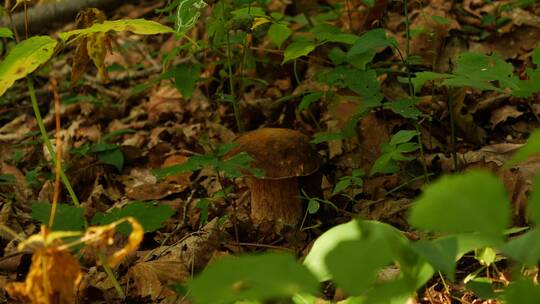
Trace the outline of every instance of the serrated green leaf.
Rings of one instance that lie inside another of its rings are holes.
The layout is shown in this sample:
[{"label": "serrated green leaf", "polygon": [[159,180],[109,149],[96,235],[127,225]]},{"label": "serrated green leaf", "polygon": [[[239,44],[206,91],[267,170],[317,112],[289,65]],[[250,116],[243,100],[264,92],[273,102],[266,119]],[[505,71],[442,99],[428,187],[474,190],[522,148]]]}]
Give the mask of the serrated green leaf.
[{"label": "serrated green leaf", "polygon": [[4,94],[8,88],[12,86],[16,80],[23,78],[38,68],[42,64],[48,61],[53,54],[57,44],[57,41],[48,36],[35,36],[21,42],[11,49],[4,61],[0,62],[0,96]]},{"label": "serrated green leaf", "polygon": [[268,254],[236,257],[230,256],[222,258],[211,264],[198,276],[187,284],[191,291],[190,295],[196,303],[223,304],[241,300],[261,300],[261,301],[283,297],[288,297],[301,292],[313,294],[318,293],[318,283],[314,276],[290,254],[266,253]]},{"label": "serrated green leaf", "polygon": [[496,177],[485,171],[472,171],[462,174],[444,176],[439,180],[428,186],[412,208],[409,221],[413,225],[420,228],[437,232],[456,233],[465,233],[478,232],[485,235],[501,239],[510,222],[510,207],[505,187]]},{"label": "serrated green leaf", "polygon": [[102,23],[97,23],[85,29],[80,29],[59,33],[59,36],[64,42],[71,38],[77,39],[79,37],[95,33],[106,33],[112,31],[118,32],[127,31],[141,35],[149,35],[170,33],[175,31],[171,28],[154,21],[141,19],[124,19],[122,20],[106,21]]},{"label": "serrated green leaf", "polygon": [[316,47],[315,43],[308,41],[296,41],[288,45],[284,52],[284,60],[283,58],[282,64],[283,64],[289,61],[294,60],[300,57],[305,56],[312,52],[315,48]]},{"label": "serrated green leaf", "polygon": [[[85,222],[84,215],[85,210],[83,208],[65,204],[58,204],[56,210],[52,229],[56,231],[83,231]],[[48,225],[51,211],[51,204],[47,203],[34,203],[32,206],[32,218],[45,225]]]},{"label": "serrated green leaf", "polygon": [[[93,224],[103,225],[111,223],[124,217],[130,216],[135,218],[143,227],[145,232],[152,232],[162,227],[164,221],[168,220],[175,212],[169,205],[162,205],[152,202],[135,201],[128,204],[121,208],[116,208],[107,213],[97,213],[92,220]],[[123,223],[117,229],[124,234],[129,234],[131,230],[131,226],[127,223]]]}]

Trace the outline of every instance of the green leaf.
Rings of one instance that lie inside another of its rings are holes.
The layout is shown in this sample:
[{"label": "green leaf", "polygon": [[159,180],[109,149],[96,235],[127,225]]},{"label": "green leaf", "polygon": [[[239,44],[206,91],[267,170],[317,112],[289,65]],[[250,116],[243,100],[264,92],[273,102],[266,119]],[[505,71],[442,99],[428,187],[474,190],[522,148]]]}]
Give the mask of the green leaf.
[{"label": "green leaf", "polygon": [[310,214],[315,214],[319,210],[320,206],[319,202],[313,199],[310,199],[308,204],[308,208],[307,209]]},{"label": "green leaf", "polygon": [[504,231],[510,223],[510,207],[505,187],[496,177],[485,171],[472,171],[467,173],[448,176],[444,176],[439,180],[428,186],[412,208],[410,216],[410,224],[423,229],[449,233],[464,233],[477,232],[497,238],[502,238]]},{"label": "green leaf", "polygon": [[[85,222],[84,217],[84,208],[74,206],[65,204],[58,204],[56,210],[52,229],[56,231],[83,231]],[[47,203],[34,203],[32,206],[32,218],[45,225],[48,225],[51,211],[51,204]]]},{"label": "green leaf", "polygon": [[105,21],[102,23],[97,23],[85,29],[80,29],[59,33],[60,40],[66,41],[71,38],[76,39],[90,34],[99,33],[106,33],[112,31],[119,32],[128,31],[140,35],[149,35],[169,33],[174,32],[174,30],[157,22],[143,19],[122,19],[124,20]]},{"label": "green leaf", "polygon": [[422,116],[422,112],[418,109],[416,107],[419,101],[418,99],[401,99],[403,100],[398,100],[386,103],[384,103],[383,107],[391,110],[395,113],[405,118],[413,119],[417,119]]},{"label": "green leaf", "polygon": [[522,162],[531,156],[540,153],[540,129],[536,129],[529,137],[527,143],[523,146],[514,154],[512,158],[508,163],[508,165],[514,165],[518,163]]},{"label": "green leaf", "polygon": [[191,291],[190,295],[196,303],[210,303],[214,304],[229,303],[241,300],[266,300],[290,296],[302,292],[314,294],[318,292],[318,283],[314,276],[291,255],[287,254],[267,253],[269,254],[236,257],[230,256],[222,258],[210,265],[198,276],[187,284]]},{"label": "green leaf", "polygon": [[[169,205],[162,205],[152,202],[135,201],[120,208],[116,208],[107,213],[97,213],[92,220],[93,224],[103,225],[108,224],[127,216],[134,217],[143,227],[145,232],[152,232],[162,227],[164,221],[170,218],[175,212]],[[129,234],[131,230],[131,226],[126,223],[122,223],[118,228],[119,231],[125,234]]]},{"label": "green leaf", "polygon": [[528,232],[512,239],[503,246],[502,245],[501,251],[506,255],[512,258],[518,262],[530,266],[534,266],[540,259],[540,242],[537,241],[540,239],[540,228],[536,228]]},{"label": "green leaf", "polygon": [[359,37],[356,35],[342,32],[340,28],[330,25],[326,23],[322,23],[314,26],[310,31],[315,34],[315,38],[322,43],[331,42],[347,44],[353,44]]},{"label": "green leaf", "polygon": [[497,298],[497,296],[494,291],[492,281],[488,278],[483,277],[481,278],[476,278],[466,283],[466,288],[472,291],[478,297],[484,300],[493,299]]},{"label": "green leaf", "polygon": [[325,262],[336,284],[348,294],[353,295],[361,295],[372,286],[375,282],[377,270],[384,266],[391,264],[393,259],[393,254],[387,240],[383,238],[371,238],[367,239],[347,241],[340,242],[326,257]]},{"label": "green leaf", "polygon": [[305,56],[312,52],[315,48],[316,46],[313,42],[307,41],[296,41],[288,45],[284,52],[284,58],[282,64],[283,64],[289,61],[294,60],[300,57]]},{"label": "green leaf", "polygon": [[4,61],[0,62],[0,96],[4,94],[8,88],[9,88],[13,85],[15,81],[26,76],[34,71],[42,64],[48,61],[52,56],[57,45],[57,41],[48,36],[35,36],[21,42],[11,49]]},{"label": "green leaf", "polygon": [[4,27],[0,27],[0,38],[13,38],[13,32],[8,28]]},{"label": "green leaf", "polygon": [[431,16],[431,18],[436,22],[442,25],[446,25],[450,24],[450,21],[447,19],[443,17],[435,15]]},{"label": "green leaf", "polygon": [[392,145],[397,146],[395,145],[406,143],[413,139],[414,137],[418,135],[418,132],[414,130],[401,130],[392,136],[392,137],[389,144]]},{"label": "green leaf", "polygon": [[458,243],[456,238],[450,238],[439,239],[431,241],[425,240],[420,240],[411,244],[411,248],[417,253],[424,258],[436,269],[448,276],[451,281],[455,281],[455,264],[457,256]]},{"label": "green leaf", "polygon": [[506,304],[535,304],[540,303],[540,287],[535,284],[530,280],[526,279],[522,279],[516,282],[512,282],[504,292],[504,297],[506,300]]},{"label": "green leaf", "polygon": [[332,277],[325,261],[329,253],[335,249],[341,242],[358,240],[362,238],[379,239],[384,239],[395,244],[403,243],[407,241],[405,237],[395,228],[387,224],[374,221],[353,220],[347,223],[335,226],[324,233],[317,239],[304,261],[304,265],[317,276],[320,281],[325,281],[331,279]]},{"label": "green leaf", "polygon": [[375,29],[369,31],[365,33],[357,39],[347,53],[347,61],[356,67],[360,69],[364,70],[367,64],[372,61],[376,53],[380,49],[385,48],[390,46],[396,48],[398,44],[394,38],[387,38],[386,33],[383,29]]},{"label": "green leaf", "polygon": [[277,23],[273,23],[270,27],[267,34],[270,40],[279,48],[281,48],[281,46],[286,39],[292,34],[292,31],[285,22],[278,22]]},{"label": "green leaf", "polygon": [[371,8],[374,7],[375,3],[375,0],[362,0],[363,3],[367,5],[367,6]]},{"label": "green leaf", "polygon": [[420,72],[416,73],[414,78],[410,79],[413,85],[415,94],[416,95],[427,81],[436,80],[446,79],[455,77],[454,75],[450,74],[439,73],[427,71],[428,72]]},{"label": "green leaf", "polygon": [[120,150],[116,145],[114,149],[113,149],[102,151],[97,153],[97,156],[100,162],[114,166],[118,171],[122,171],[124,164],[124,156],[121,150]]},{"label": "green leaf", "polygon": [[176,18],[175,19],[176,31],[183,33],[187,31],[193,27],[196,23],[200,16],[200,10],[208,5],[202,0],[181,0],[178,5],[177,10]]},{"label": "green leaf", "polygon": [[302,110],[306,109],[313,103],[319,100],[324,94],[323,92],[312,92],[310,93],[305,95],[302,99],[298,107],[298,110]]},{"label": "green leaf", "polygon": [[343,71],[344,80],[347,86],[361,97],[361,102],[359,112],[362,112],[372,108],[380,106],[384,97],[382,94],[375,70],[371,70],[363,71],[355,69],[348,69]]},{"label": "green leaf", "polygon": [[0,185],[11,185],[16,183],[16,177],[12,174],[4,173],[0,173]]},{"label": "green leaf", "polygon": [[350,177],[349,179],[345,178],[347,179],[342,179],[338,181],[335,185],[333,190],[332,195],[334,195],[346,189],[347,188],[351,185],[351,181]]},{"label": "green leaf", "polygon": [[180,64],[175,67],[174,71],[175,85],[178,90],[182,95],[183,98],[188,99],[192,97],[194,90],[195,92],[196,83],[200,76],[202,65],[200,64],[195,64],[195,65],[184,63],[185,64]]}]

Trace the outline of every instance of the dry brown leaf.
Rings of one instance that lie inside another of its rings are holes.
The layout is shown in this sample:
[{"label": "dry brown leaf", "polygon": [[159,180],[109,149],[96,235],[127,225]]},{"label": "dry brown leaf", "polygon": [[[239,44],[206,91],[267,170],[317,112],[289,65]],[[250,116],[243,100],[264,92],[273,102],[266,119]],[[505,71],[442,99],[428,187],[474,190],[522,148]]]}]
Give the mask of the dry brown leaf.
[{"label": "dry brown leaf", "polygon": [[492,123],[492,128],[493,128],[499,124],[506,121],[509,118],[515,118],[519,117],[524,114],[524,113],[518,110],[516,106],[512,105],[505,105],[492,111],[490,119],[491,125]]}]

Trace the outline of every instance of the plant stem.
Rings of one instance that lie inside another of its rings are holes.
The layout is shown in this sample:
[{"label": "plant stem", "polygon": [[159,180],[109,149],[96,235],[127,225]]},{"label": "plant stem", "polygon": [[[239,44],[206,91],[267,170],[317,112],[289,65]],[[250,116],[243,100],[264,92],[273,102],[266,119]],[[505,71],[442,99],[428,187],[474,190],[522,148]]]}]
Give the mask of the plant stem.
[{"label": "plant stem", "polygon": [[[34,86],[33,81],[31,77],[27,77],[27,83],[31,100],[32,106],[41,135],[43,141],[51,157],[53,164],[56,165],[56,154],[50,140],[45,127],[43,121],[39,108],[39,104],[38,104]],[[75,206],[79,207],[80,203],[62,167],[60,171],[60,176],[64,185],[70,196]]]},{"label": "plant stem", "polygon": [[117,293],[122,300],[126,298],[126,296],[120,284],[116,278],[112,270],[107,264],[107,262],[104,257],[102,253],[97,253],[101,264],[102,264],[103,268],[111,282]]},{"label": "plant stem", "polygon": [[[410,39],[411,41],[409,24],[408,7],[408,0],[404,0],[405,29],[406,33],[406,42],[405,61],[405,65],[407,72],[409,91],[411,98],[414,98],[415,94],[414,89],[412,82],[410,66],[409,62],[410,48]],[[420,128],[419,124],[415,124],[415,128],[418,135],[418,144],[420,149],[420,153],[422,161],[421,161],[424,173],[424,180],[429,183],[429,178],[424,149],[422,141],[422,131]]]},{"label": "plant stem", "polygon": [[[231,98],[231,104],[232,104],[238,131],[243,132],[244,130],[243,125],[240,119],[240,111],[238,102],[236,99],[234,87],[234,82],[232,68],[231,57],[232,55],[230,41],[230,34],[228,28],[226,32],[227,48],[227,56],[226,54],[227,60],[228,72],[230,92]],[[225,5],[222,0],[223,14],[223,18],[225,21]]]}]

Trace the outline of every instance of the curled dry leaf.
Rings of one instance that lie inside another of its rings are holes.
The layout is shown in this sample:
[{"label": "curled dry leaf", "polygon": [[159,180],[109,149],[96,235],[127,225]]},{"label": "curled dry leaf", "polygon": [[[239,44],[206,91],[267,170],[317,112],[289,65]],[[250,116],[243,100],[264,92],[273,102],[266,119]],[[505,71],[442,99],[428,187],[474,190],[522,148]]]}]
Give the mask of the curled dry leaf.
[{"label": "curled dry leaf", "polygon": [[114,242],[114,236],[116,229],[116,227],[126,221],[130,223],[132,230],[124,247],[109,256],[106,262],[111,267],[118,265],[127,255],[137,249],[143,238],[144,231],[142,225],[132,217],[126,217],[107,225],[99,226],[89,227],[82,239],[87,245],[97,247],[98,249],[102,249],[112,245]]}]

